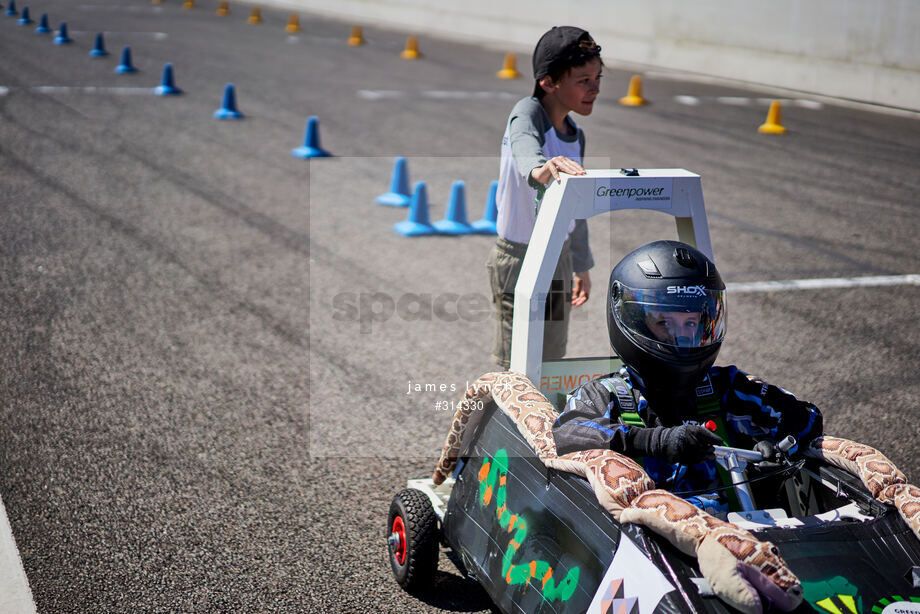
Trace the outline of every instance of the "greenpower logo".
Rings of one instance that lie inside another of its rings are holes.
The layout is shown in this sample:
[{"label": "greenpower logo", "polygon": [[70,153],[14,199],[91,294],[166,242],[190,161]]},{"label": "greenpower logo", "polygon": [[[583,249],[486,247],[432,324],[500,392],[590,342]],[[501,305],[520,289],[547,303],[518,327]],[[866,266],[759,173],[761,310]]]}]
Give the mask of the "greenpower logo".
[{"label": "greenpower logo", "polygon": [[658,210],[671,210],[673,179],[668,177],[644,177],[640,178],[598,178],[594,185],[594,206],[596,210],[606,210],[640,208]]},{"label": "greenpower logo", "polygon": [[601,185],[596,188],[596,196],[599,198],[623,198],[639,200],[666,200],[670,198],[669,195],[664,195],[665,187],[642,187],[620,188],[613,188]]},{"label": "greenpower logo", "polygon": [[494,496],[496,507],[496,514],[500,527],[513,534],[504,553],[502,571],[505,581],[509,586],[529,584],[531,580],[537,578],[542,584],[542,596],[549,601],[557,600],[566,601],[572,597],[577,586],[580,571],[579,567],[573,567],[558,584],[553,578],[553,568],[545,561],[533,560],[516,564],[512,563],[518,550],[527,537],[527,523],[525,519],[511,512],[506,505],[506,488],[508,465],[508,455],[506,449],[499,449],[493,458],[485,460],[478,474],[480,499],[483,506],[488,508]]}]

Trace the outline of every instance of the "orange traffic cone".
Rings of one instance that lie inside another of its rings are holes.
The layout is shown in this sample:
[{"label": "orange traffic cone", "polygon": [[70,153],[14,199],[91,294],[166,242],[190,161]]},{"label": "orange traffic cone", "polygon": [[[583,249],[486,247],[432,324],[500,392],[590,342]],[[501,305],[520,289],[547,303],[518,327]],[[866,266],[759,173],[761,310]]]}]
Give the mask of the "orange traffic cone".
[{"label": "orange traffic cone", "polygon": [[418,38],[415,36],[409,36],[407,40],[406,47],[401,53],[401,57],[404,59],[418,59],[421,55],[418,49]]},{"label": "orange traffic cone", "polygon": [[285,27],[285,33],[293,34],[301,31],[301,27],[299,23],[299,16],[296,14],[291,14],[288,21],[287,25]]},{"label": "orange traffic cone", "polygon": [[222,0],[219,4],[219,6],[216,12],[216,16],[226,16],[230,13],[228,1],[226,0]]},{"label": "orange traffic cone", "polygon": [[642,83],[640,75],[633,75],[630,80],[629,85],[628,92],[626,96],[619,99],[620,104],[626,106],[639,106],[647,104],[647,100],[642,97]]},{"label": "orange traffic cone", "polygon": [[194,5],[194,0],[185,0],[182,7],[184,9],[190,9],[194,8],[195,4]]},{"label": "orange traffic cone", "polygon": [[248,24],[261,24],[262,20],[259,7],[253,7],[247,21]]},{"label": "orange traffic cone", "polygon": [[354,26],[351,31],[350,35],[346,43],[350,46],[360,46],[365,44],[365,40],[363,36],[363,30],[361,26]]},{"label": "orange traffic cone", "polygon": [[781,125],[781,119],[780,102],[777,100],[772,100],[770,105],[765,123],[761,124],[758,128],[758,133],[769,134],[782,134],[786,132],[786,128]]},{"label": "orange traffic cone", "polygon": [[521,75],[516,68],[516,56],[512,53],[506,53],[502,69],[496,73],[496,76],[501,79],[518,79]]}]

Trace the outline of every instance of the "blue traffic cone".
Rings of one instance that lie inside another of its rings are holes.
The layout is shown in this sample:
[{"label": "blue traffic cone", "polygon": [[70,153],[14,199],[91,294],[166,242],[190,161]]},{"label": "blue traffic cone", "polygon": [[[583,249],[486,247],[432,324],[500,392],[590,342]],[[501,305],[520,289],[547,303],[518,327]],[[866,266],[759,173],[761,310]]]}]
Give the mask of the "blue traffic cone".
[{"label": "blue traffic cone", "polygon": [[21,16],[17,23],[21,26],[31,25],[34,21],[30,18],[30,14],[28,6],[24,6],[22,11]]},{"label": "blue traffic cone", "polygon": [[304,144],[300,147],[293,149],[291,154],[297,157],[306,159],[316,157],[328,157],[332,155],[329,152],[321,148],[320,141],[318,119],[316,116],[311,116],[307,121],[305,133]]},{"label": "blue traffic cone", "polygon": [[104,45],[104,40],[103,35],[101,32],[96,35],[94,48],[88,53],[92,57],[103,57],[109,55]]},{"label": "blue traffic cone", "polygon": [[131,50],[130,46],[125,46],[122,51],[120,64],[116,68],[114,72],[120,74],[137,72],[137,68],[133,66]]},{"label": "blue traffic cone", "polygon": [[222,104],[221,108],[214,112],[214,117],[218,119],[239,119],[243,118],[243,114],[237,110],[235,99],[235,90],[234,85],[231,83],[226,85],[224,92]]},{"label": "blue traffic cone", "polygon": [[493,181],[490,186],[489,194],[485,210],[482,218],[471,223],[475,234],[497,234],[497,195],[498,181]]},{"label": "blue traffic cone", "polygon": [[177,95],[182,93],[182,91],[174,85],[173,66],[171,63],[166,63],[164,67],[161,84],[154,89],[154,93],[161,96],[170,95]]},{"label": "blue traffic cone", "polygon": [[5,15],[10,17],[18,15],[18,13],[16,9],[15,0],[10,0],[9,4],[6,11],[5,10]]},{"label": "blue traffic cone", "polygon": [[452,185],[451,195],[449,201],[447,211],[444,219],[434,222],[433,226],[441,233],[454,235],[469,234],[474,231],[467,220],[465,192],[465,185],[463,181],[455,181]]},{"label": "blue traffic cone", "polygon": [[53,43],[57,45],[69,44],[72,43],[72,39],[70,39],[68,35],[67,22],[61,22],[57,36],[53,39]]},{"label": "blue traffic cone", "polygon": [[405,157],[397,157],[393,169],[389,192],[382,194],[375,199],[375,203],[383,205],[398,207],[405,207],[409,205],[411,198],[409,191],[409,180],[407,166],[407,162]]},{"label": "blue traffic cone", "polygon": [[43,13],[40,18],[38,27],[36,28],[35,32],[39,34],[43,34],[51,32],[48,21],[47,14]]},{"label": "blue traffic cone", "polygon": [[427,189],[425,182],[416,182],[409,207],[408,218],[404,221],[396,223],[393,227],[396,232],[404,236],[416,236],[437,234],[437,229],[429,222],[429,208],[427,198]]}]

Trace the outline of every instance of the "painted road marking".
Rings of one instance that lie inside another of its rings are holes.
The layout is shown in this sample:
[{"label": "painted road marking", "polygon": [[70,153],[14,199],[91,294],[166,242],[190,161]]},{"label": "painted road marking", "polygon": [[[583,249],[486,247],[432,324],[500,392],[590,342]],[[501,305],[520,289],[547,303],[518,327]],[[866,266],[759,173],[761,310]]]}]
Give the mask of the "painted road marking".
[{"label": "painted road marking", "polygon": [[688,106],[696,106],[700,104],[700,100],[699,97],[687,95],[678,95],[674,97],[675,101],[681,104]]},{"label": "painted road marking", "polygon": [[675,95],[674,100],[680,104],[688,106],[697,106],[703,103],[714,103],[730,106],[748,106],[752,105],[767,106],[774,100],[778,100],[781,104],[789,106],[795,106],[815,110],[819,110],[823,108],[823,103],[812,100],[804,99],[794,99],[751,97],[729,96],[707,96]]},{"label": "painted road marking", "polygon": [[[22,88],[14,88],[42,94],[68,94],[72,93],[83,94],[106,94],[127,95],[152,94],[155,88],[151,87],[118,87],[96,86],[33,86]],[[5,86],[0,86],[0,96],[4,96],[10,94],[12,89]]]},{"label": "painted road marking", "polygon": [[0,612],[14,612],[24,614],[36,614],[36,608],[18,550],[15,543],[4,506],[0,499]]},{"label": "painted road marking", "polygon": [[800,279],[796,280],[749,282],[727,283],[725,288],[732,293],[745,292],[767,292],[792,290],[832,289],[862,287],[906,285],[920,285],[920,274],[856,277],[834,278]]},{"label": "painted road marking", "polygon": [[422,90],[414,92],[399,90],[358,90],[357,94],[359,98],[372,101],[391,99],[418,98],[418,97],[436,100],[517,100],[521,95],[507,92],[472,91],[436,90]]},{"label": "painted road marking", "polygon": [[154,87],[109,87],[87,86],[33,86],[35,87],[24,88],[33,92],[45,94],[67,94],[72,93],[95,94],[115,94],[122,95],[153,94]]},{"label": "painted road marking", "polygon": [[[149,36],[156,40],[163,40],[169,37],[168,33],[163,32],[139,31],[130,32],[120,31],[100,31],[106,36],[125,36],[130,35],[131,37],[144,36]],[[70,30],[70,35],[83,35],[85,34],[94,35],[101,32],[97,31]]]},{"label": "painted road marking", "polygon": [[159,12],[163,10],[163,6],[129,6],[109,4],[110,5],[99,5],[83,4],[78,7],[79,10],[87,10],[91,11],[96,10],[116,10],[132,12],[148,12],[150,11]]}]

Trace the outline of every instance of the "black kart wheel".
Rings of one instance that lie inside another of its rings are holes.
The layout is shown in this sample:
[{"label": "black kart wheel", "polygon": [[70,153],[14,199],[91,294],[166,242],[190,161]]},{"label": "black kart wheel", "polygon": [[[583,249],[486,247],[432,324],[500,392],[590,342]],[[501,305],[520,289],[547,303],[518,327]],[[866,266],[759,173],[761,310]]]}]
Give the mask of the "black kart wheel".
[{"label": "black kart wheel", "polygon": [[437,569],[439,550],[439,539],[438,518],[427,496],[419,490],[407,489],[400,492],[394,497],[390,507],[387,526],[387,538],[390,562],[395,578],[402,588],[410,593],[418,593],[430,587]]}]

